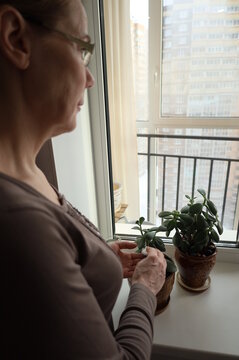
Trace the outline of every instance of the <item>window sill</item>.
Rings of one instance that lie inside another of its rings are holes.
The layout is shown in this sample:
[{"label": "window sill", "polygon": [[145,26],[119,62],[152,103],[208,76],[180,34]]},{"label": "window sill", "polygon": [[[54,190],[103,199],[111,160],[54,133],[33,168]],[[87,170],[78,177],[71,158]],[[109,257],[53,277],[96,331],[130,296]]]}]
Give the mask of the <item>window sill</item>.
[{"label": "window sill", "polygon": [[[126,237],[127,235],[130,236],[135,236],[139,235],[139,230],[135,230],[131,229],[136,225],[133,223],[118,223],[118,221],[115,225],[115,230],[116,235],[122,236]],[[235,230],[230,230],[224,229],[223,233],[220,237],[220,241],[225,243],[229,242],[230,243],[236,243],[236,239],[237,231]],[[157,225],[151,224],[147,224],[149,225],[143,225],[143,228],[148,228]],[[163,237],[165,237],[165,233],[164,232],[160,232],[156,235]],[[171,233],[170,238],[174,233],[174,229]],[[118,218],[117,221],[119,220]]]},{"label": "window sill", "polygon": [[[217,262],[213,270],[210,275],[211,279],[211,285],[209,289],[202,293],[191,293],[180,287],[176,280],[174,286],[168,308],[161,314],[155,317],[154,324],[154,343],[152,355],[152,359],[158,359],[160,355],[165,359],[175,360],[178,359],[229,359],[238,358],[239,354],[238,329],[239,319],[238,307],[239,291],[238,283],[239,269],[239,253],[237,249],[219,249]],[[120,315],[125,307],[129,291],[128,281],[124,279],[118,299],[113,312],[114,323],[117,327]],[[228,258],[228,262],[221,261],[224,255]],[[173,252],[173,246],[168,249],[167,253]]]}]

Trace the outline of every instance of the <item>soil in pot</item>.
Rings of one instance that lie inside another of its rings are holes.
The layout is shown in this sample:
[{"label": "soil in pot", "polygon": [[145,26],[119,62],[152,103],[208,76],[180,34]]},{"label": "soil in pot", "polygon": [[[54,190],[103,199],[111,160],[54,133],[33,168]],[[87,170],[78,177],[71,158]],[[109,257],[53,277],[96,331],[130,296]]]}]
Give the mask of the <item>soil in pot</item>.
[{"label": "soil in pot", "polygon": [[193,256],[186,254],[182,252],[176,247],[175,254],[175,258],[177,265],[181,278],[185,285],[189,287],[197,289],[203,287],[216,261],[216,247],[214,253],[209,256]]}]

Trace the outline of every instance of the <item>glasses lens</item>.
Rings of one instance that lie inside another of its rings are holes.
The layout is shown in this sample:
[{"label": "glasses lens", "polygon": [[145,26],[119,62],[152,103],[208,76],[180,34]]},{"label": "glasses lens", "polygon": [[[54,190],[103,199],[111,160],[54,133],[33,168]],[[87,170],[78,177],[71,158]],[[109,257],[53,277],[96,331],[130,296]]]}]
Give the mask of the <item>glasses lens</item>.
[{"label": "glasses lens", "polygon": [[91,53],[90,52],[86,50],[83,54],[83,61],[85,66],[88,66],[89,63],[91,58]]}]

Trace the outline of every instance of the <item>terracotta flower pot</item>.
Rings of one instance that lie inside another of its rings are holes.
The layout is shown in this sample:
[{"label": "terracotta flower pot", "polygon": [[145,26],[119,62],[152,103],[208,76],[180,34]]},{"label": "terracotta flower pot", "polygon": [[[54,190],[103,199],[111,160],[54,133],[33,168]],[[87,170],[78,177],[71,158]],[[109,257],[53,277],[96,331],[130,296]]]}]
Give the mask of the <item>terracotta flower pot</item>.
[{"label": "terracotta flower pot", "polygon": [[205,283],[209,276],[209,274],[215,264],[216,260],[216,249],[212,255],[208,256],[191,256],[186,254],[182,252],[176,247],[175,254],[175,258],[177,265],[181,278],[185,285],[192,288],[198,288],[203,287]]},{"label": "terracotta flower pot", "polygon": [[[162,288],[157,294],[156,296],[157,300],[157,306],[155,311],[155,315],[157,315],[164,311],[169,303],[170,299],[170,295],[172,291],[175,279],[175,273],[171,273],[170,275],[166,277],[165,282]],[[128,282],[131,287],[131,280],[129,277]]]},{"label": "terracotta flower pot", "polygon": [[170,275],[166,277],[165,282],[161,290],[160,290],[156,296],[157,300],[157,305],[155,313],[156,315],[164,311],[168,304],[170,300],[170,295],[172,291],[175,279],[175,273],[171,273]]}]

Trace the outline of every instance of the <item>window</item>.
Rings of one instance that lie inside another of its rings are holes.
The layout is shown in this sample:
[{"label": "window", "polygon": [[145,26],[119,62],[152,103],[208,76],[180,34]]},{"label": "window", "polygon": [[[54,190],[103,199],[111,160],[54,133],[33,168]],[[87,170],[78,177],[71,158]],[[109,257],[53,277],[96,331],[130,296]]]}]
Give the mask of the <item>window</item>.
[{"label": "window", "polygon": [[[200,6],[191,1],[183,1],[131,0],[129,17],[132,54],[133,90],[130,97],[131,109],[135,107],[134,117],[126,116],[127,120],[120,130],[121,134],[136,128],[137,148],[123,138],[121,144],[125,151],[122,162],[137,152],[137,164],[124,171],[124,165],[113,165],[113,176],[115,183],[129,173],[135,189],[122,188],[125,210],[117,220],[116,231],[123,232],[123,227],[130,229],[139,215],[144,216],[149,223],[158,225],[161,221],[156,215],[163,209],[172,209],[183,206],[186,200],[182,194],[195,194],[198,187],[203,187],[209,193],[212,200],[216,203],[226,231],[223,240],[236,243],[239,214],[238,188],[239,158],[239,70],[238,35],[239,14],[232,0],[227,1],[225,5],[212,6],[211,1],[205,1]],[[119,97],[119,90],[115,95],[121,102],[121,110],[125,100],[126,86]],[[123,65],[120,72],[120,84],[127,84],[125,73]],[[120,44],[126,45],[127,41],[119,28]],[[129,198],[135,190],[139,197],[133,203]],[[116,138],[111,143],[114,154]]]},{"label": "window", "polygon": [[[171,59],[164,58],[164,51],[167,47],[166,43],[172,39],[165,39],[163,50],[161,68],[162,66],[162,86],[161,90],[162,102],[164,96],[168,96],[168,92],[174,92],[176,87],[180,92],[183,88],[186,97],[190,97],[191,92],[207,92],[209,97],[212,89],[217,93],[224,92],[225,98],[232,90],[239,101],[239,91],[231,89],[237,89],[237,82],[233,78],[229,81],[225,83],[223,74],[228,68],[228,63],[232,65],[230,70],[236,74],[239,70],[237,63],[238,59],[238,48],[235,23],[239,20],[233,13],[231,20],[226,14],[222,19],[222,13],[218,7],[211,7],[209,2],[203,6],[194,8],[193,1],[189,7],[189,3],[182,1],[179,5],[175,2],[170,11],[167,11],[166,18],[171,18],[171,22],[176,25],[181,26],[188,25],[188,20],[181,16],[177,17],[177,12],[180,7],[180,14],[184,14],[183,8],[185,5],[185,12],[192,12],[191,25],[187,35],[191,35],[190,40],[185,37],[179,39],[179,45],[188,45],[188,52],[184,49],[176,49],[175,44],[171,48],[173,52]],[[187,70],[188,76],[182,79],[184,86],[180,88],[180,86],[175,87],[173,84],[177,78],[177,72],[181,74],[181,68],[177,62],[177,58],[185,55],[188,66]],[[217,109],[211,116],[210,122],[217,124],[217,119],[212,119],[214,115],[223,117],[228,116],[232,118],[239,115],[239,110],[236,104],[230,108],[230,112],[222,110],[220,115]],[[195,110],[189,105],[188,110],[185,108],[184,116],[199,116],[197,107]],[[170,71],[171,79],[164,79],[165,67],[169,67],[174,71]],[[201,118],[208,117],[208,113],[202,108],[200,115]],[[175,103],[175,109],[172,113],[171,122],[178,111]],[[230,29],[221,28],[221,25],[226,21]],[[159,118],[163,123],[163,116],[169,114],[160,113]],[[201,72],[205,73],[203,81],[201,77],[196,76]],[[212,65],[218,65],[213,69],[215,73],[209,71]],[[165,25],[162,32],[167,31],[167,25]],[[194,67],[197,64],[197,71],[195,74]],[[211,13],[215,14],[213,20],[211,18]],[[215,27],[210,30],[211,24]],[[163,10],[162,19],[165,16]],[[224,100],[220,98],[220,104]],[[200,18],[197,17],[200,12]],[[219,109],[219,103],[216,108]],[[156,59],[155,64],[157,63],[158,59]],[[228,89],[225,93],[224,89]],[[170,87],[167,85],[171,83]]]},{"label": "window", "polygon": [[[179,32],[184,32],[188,31],[188,24],[184,23],[183,24],[179,24],[178,28]],[[167,31],[166,29],[165,31]]]}]

